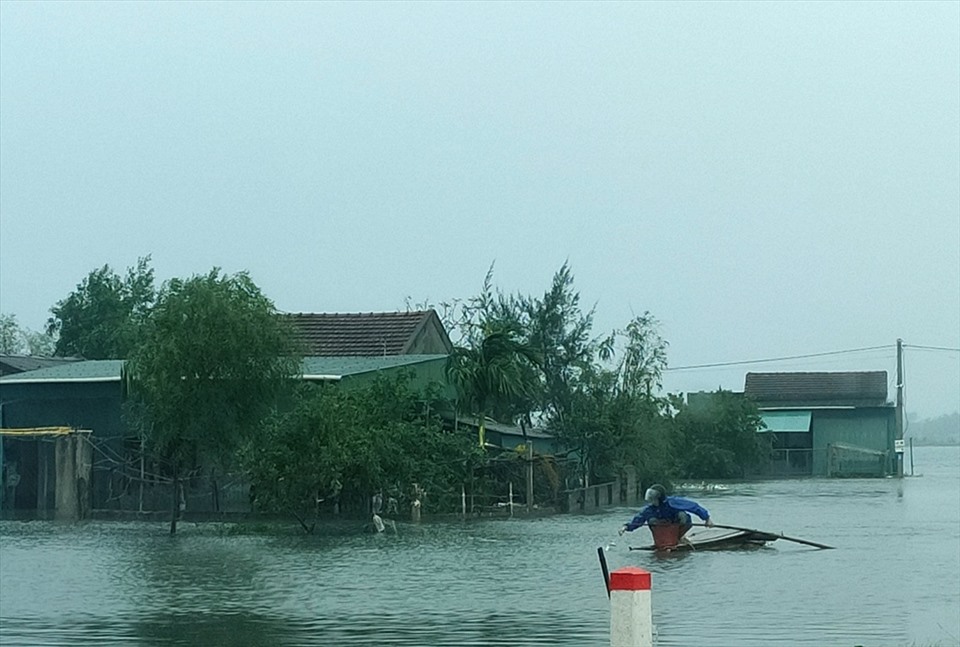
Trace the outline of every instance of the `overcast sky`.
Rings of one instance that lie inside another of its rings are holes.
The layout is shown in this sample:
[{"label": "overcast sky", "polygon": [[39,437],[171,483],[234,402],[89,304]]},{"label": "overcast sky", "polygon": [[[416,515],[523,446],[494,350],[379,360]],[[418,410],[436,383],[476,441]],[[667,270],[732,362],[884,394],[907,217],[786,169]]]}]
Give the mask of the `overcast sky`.
[{"label": "overcast sky", "polygon": [[[121,272],[149,253],[159,281],[220,268],[247,271],[282,311],[374,311],[403,309],[405,299],[437,301],[476,294],[493,261],[497,286],[508,292],[542,293],[560,264],[569,259],[584,302],[595,305],[598,335],[649,309],[662,322],[672,367],[792,356],[885,346],[877,350],[774,363],[669,372],[668,390],[742,389],[746,370],[888,370],[893,397],[896,338],[915,346],[960,348],[960,2],[682,3],[30,3],[0,2],[0,310],[39,330],[52,307],[94,268],[107,264]],[[924,418],[960,410],[960,353],[908,347],[906,354],[907,410]]]}]

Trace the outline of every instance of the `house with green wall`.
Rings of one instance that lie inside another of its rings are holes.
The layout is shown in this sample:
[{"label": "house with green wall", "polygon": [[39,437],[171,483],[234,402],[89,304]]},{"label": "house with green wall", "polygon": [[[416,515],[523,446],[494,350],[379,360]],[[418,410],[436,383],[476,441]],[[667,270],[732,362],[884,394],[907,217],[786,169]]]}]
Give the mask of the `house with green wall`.
[{"label": "house with green wall", "polygon": [[[132,482],[143,482],[142,474],[149,476],[151,468],[140,463],[140,439],[123,423],[123,360],[49,361],[32,371],[28,365],[18,366],[21,370],[0,377],[0,429],[25,429],[61,427],[91,431],[86,442],[91,443],[93,468],[89,489],[92,509],[140,510],[143,498]],[[412,388],[420,390],[436,382],[448,397],[455,395],[446,380],[445,367],[452,345],[435,311],[414,312],[307,314],[288,315],[307,353],[302,363],[302,378],[308,382],[352,388],[368,384],[379,376],[393,377],[403,373],[410,377]],[[54,455],[43,435],[5,434],[0,441],[3,475],[15,470],[19,482],[12,501],[2,502],[7,509],[42,512],[51,508],[53,487],[47,484]],[[220,506],[223,497],[210,498],[203,493],[190,502],[189,509],[202,510]],[[170,504],[159,499],[148,503],[146,509],[163,509]]]},{"label": "house with green wall", "polygon": [[771,435],[772,453],[768,471],[770,476],[877,477],[896,473],[896,407],[888,398],[888,377],[885,371],[863,372],[824,372],[746,373],[744,394],[757,404],[765,427],[759,432]]}]

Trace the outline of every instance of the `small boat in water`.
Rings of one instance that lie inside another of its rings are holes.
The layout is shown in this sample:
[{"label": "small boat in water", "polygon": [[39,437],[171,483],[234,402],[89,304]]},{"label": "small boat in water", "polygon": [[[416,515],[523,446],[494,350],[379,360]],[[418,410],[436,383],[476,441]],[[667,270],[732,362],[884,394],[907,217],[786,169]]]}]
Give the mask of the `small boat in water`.
[{"label": "small boat in water", "polygon": [[710,528],[690,533],[680,538],[680,524],[653,524],[650,528],[654,541],[653,545],[641,547],[631,547],[631,550],[644,550],[662,552],[673,552],[754,548],[760,547],[782,536],[757,530]]}]

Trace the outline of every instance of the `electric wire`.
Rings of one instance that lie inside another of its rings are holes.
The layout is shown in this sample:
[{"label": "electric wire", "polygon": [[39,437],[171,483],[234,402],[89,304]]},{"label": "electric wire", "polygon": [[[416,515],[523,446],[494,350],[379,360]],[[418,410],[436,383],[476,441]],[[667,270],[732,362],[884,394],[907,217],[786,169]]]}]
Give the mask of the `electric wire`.
[{"label": "electric wire", "polygon": [[934,351],[951,352],[956,352],[960,353],[960,348],[956,348],[936,346],[919,345],[909,344],[903,344],[903,347],[909,349],[914,349]]},{"label": "electric wire", "polygon": [[664,371],[676,371],[744,365],[766,363],[831,356],[838,355],[881,350],[892,350],[891,346],[888,344],[881,346],[876,346],[835,351],[780,357],[759,359],[733,361],[674,367],[667,367]]}]

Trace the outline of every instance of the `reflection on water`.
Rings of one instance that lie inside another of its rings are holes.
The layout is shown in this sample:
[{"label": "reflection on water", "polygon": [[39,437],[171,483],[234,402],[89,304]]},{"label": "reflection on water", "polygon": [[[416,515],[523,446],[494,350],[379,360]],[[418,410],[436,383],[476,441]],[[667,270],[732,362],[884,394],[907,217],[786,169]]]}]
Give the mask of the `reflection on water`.
[{"label": "reflection on water", "polygon": [[341,534],[322,538],[282,532],[272,536],[218,536],[214,526],[185,525],[180,536],[169,538],[162,523],[98,523],[65,526],[47,522],[0,523],[0,645],[272,645],[380,645],[598,646],[608,644],[609,611],[595,548],[616,542],[605,555],[611,569],[634,563],[654,573],[654,612],[660,646],[836,645],[840,646],[957,645],[960,631],[960,448],[917,448],[916,465],[925,476],[912,479],[784,481],[731,485],[731,490],[698,497],[720,523],[760,528],[838,546],[836,551],[820,551],[781,540],[762,550],[689,553],[668,558],[627,548],[650,543],[646,529],[618,538],[615,531],[634,511],[623,509],[597,516],[566,516],[534,520],[401,525],[399,535]]}]

